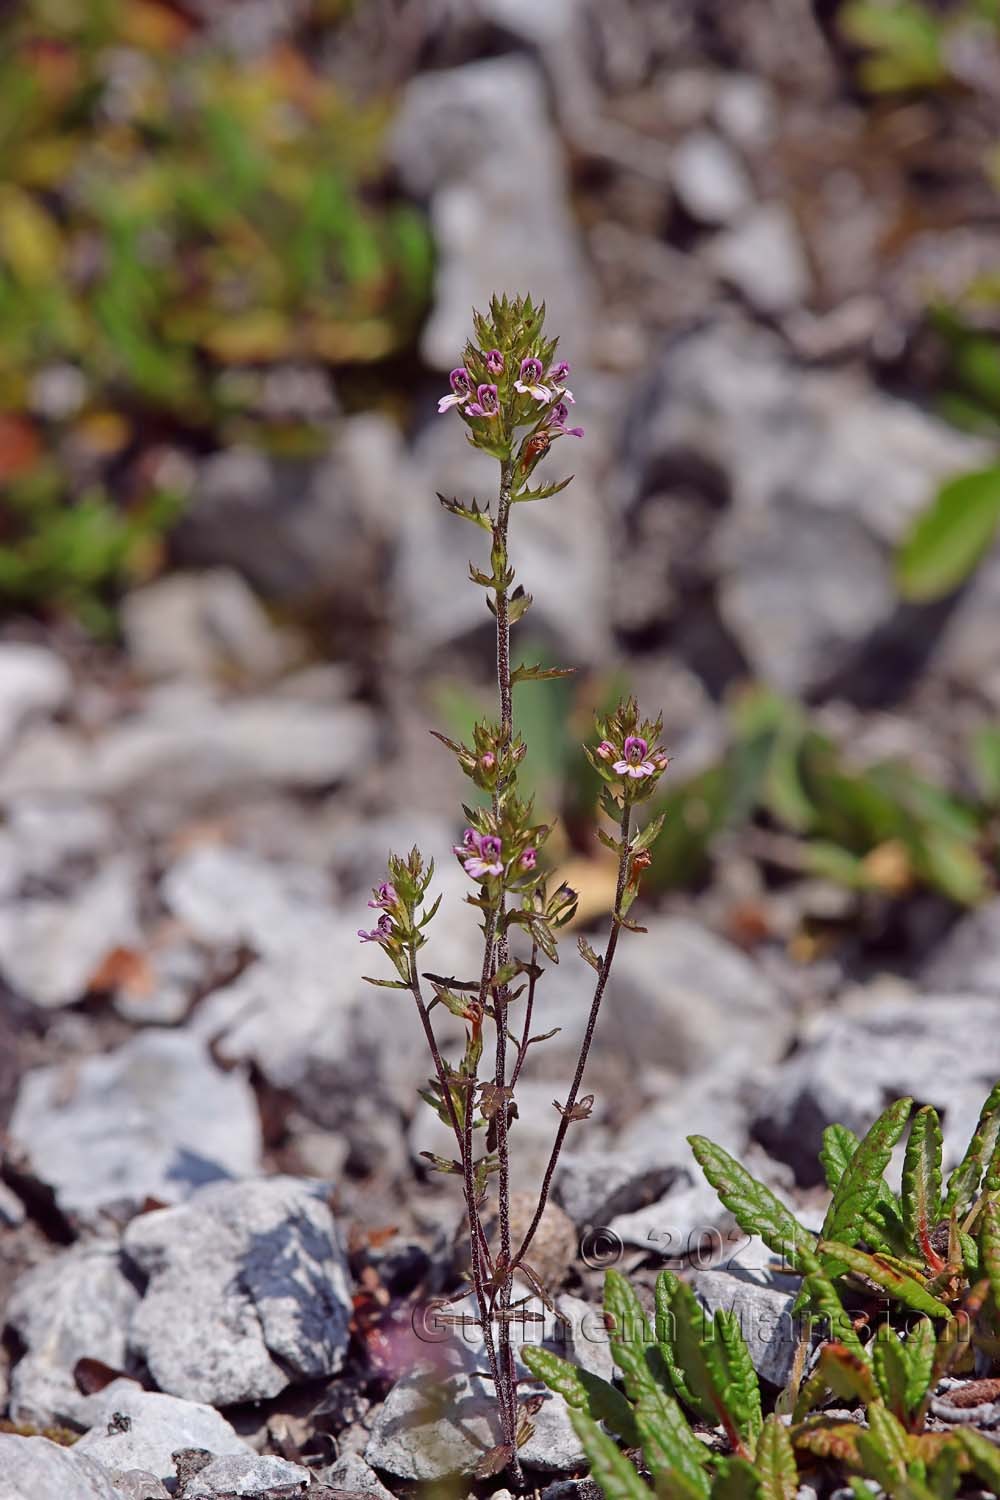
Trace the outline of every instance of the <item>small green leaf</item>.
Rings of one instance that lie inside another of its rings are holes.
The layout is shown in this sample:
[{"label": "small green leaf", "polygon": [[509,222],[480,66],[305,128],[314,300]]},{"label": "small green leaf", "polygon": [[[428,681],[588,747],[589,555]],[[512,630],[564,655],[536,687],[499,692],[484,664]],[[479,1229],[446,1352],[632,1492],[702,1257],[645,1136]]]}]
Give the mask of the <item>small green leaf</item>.
[{"label": "small green leaf", "polygon": [[657,1386],[649,1364],[648,1355],[654,1341],[644,1310],[629,1281],[612,1267],[605,1272],[603,1309],[610,1336],[610,1348],[613,1359],[622,1372],[627,1394],[634,1404],[643,1394],[656,1391]]},{"label": "small green leaf", "polygon": [[662,1270],[658,1276],[655,1289],[656,1325],[657,1346],[671,1388],[681,1402],[691,1411],[711,1421],[715,1419],[714,1410],[703,1411],[697,1397],[690,1387],[678,1357],[676,1346],[676,1318],[673,1306],[673,1299],[681,1295],[679,1278],[670,1270]]},{"label": "small green leaf", "polygon": [[650,1493],[631,1462],[619,1449],[613,1440],[602,1431],[590,1416],[571,1408],[569,1414],[572,1425],[580,1441],[590,1465],[591,1475],[602,1491],[606,1500],[650,1500]]},{"label": "small green leaf", "polygon": [[[860,1238],[869,1248],[904,1257],[908,1254],[907,1238],[896,1200],[883,1178],[877,1200],[865,1217]],[[825,1128],[820,1156],[828,1186],[833,1193],[839,1184],[859,1144],[857,1136],[846,1125],[832,1124]]]},{"label": "small green leaf", "polygon": [[794,1216],[767,1187],[755,1180],[733,1157],[705,1137],[693,1134],[688,1141],[708,1181],[715,1189],[724,1205],[734,1216],[745,1233],[759,1236],[769,1248],[797,1270],[803,1270],[801,1247],[815,1246],[815,1236],[797,1221]]},{"label": "small green leaf", "polygon": [[995,1494],[1000,1493],[1000,1450],[981,1434],[969,1427],[962,1427],[957,1435],[960,1442],[964,1445],[969,1456],[976,1474],[988,1491]]},{"label": "small green leaf", "polygon": [[520,1351],[522,1360],[533,1376],[563,1398],[571,1408],[587,1411],[594,1420],[604,1422],[629,1447],[637,1445],[640,1439],[630,1404],[624,1395],[608,1382],[565,1360],[542,1346],[525,1344]]},{"label": "small green leaf", "polygon": [[888,1323],[879,1323],[872,1349],[872,1367],[882,1398],[889,1409],[900,1421],[905,1421],[909,1412],[907,1394],[910,1378],[910,1368],[902,1342]]},{"label": "small green leaf", "polygon": [[576,669],[570,668],[543,667],[539,665],[529,666],[521,664],[512,670],[510,680],[512,685],[523,682],[535,682],[549,680],[573,675]]},{"label": "small green leaf", "polygon": [[935,1264],[935,1253],[930,1243],[930,1234],[942,1216],[941,1189],[942,1180],[941,1167],[943,1144],[939,1118],[933,1107],[928,1105],[921,1108],[914,1116],[904,1158],[901,1199],[903,1220],[912,1247],[920,1249],[928,1260]]},{"label": "small green leaf", "polygon": [[1000,520],[1000,466],[961,475],[942,486],[930,507],[922,513],[901,546],[896,559],[897,580],[903,597],[911,602],[926,602],[941,598],[956,589],[980,562],[994,539]]},{"label": "small green leaf", "polygon": [[911,1098],[903,1098],[890,1105],[870,1128],[859,1144],[834,1193],[826,1215],[821,1233],[821,1239],[853,1245],[857,1242],[869,1212],[878,1201],[882,1191],[883,1175],[895,1145],[903,1133],[913,1102]]},{"label": "small green leaf", "polygon": [[793,1309],[793,1313],[800,1303],[811,1308],[829,1324],[829,1338],[842,1344],[861,1358],[865,1358],[864,1348],[849,1316],[843,1306],[833,1283],[822,1270],[816,1256],[810,1256],[811,1263],[804,1278],[801,1291]]},{"label": "small green leaf", "polygon": [[980,1243],[983,1268],[989,1280],[995,1306],[1000,1310],[1000,1206],[991,1193],[986,1199],[981,1218]]},{"label": "small green leaf", "polygon": [[793,1448],[787,1427],[772,1413],[764,1423],[756,1449],[755,1465],[761,1480],[763,1500],[795,1500],[798,1492],[798,1472]]},{"label": "small green leaf", "polygon": [[741,1436],[751,1449],[756,1444],[763,1422],[759,1381],[735,1311],[720,1308],[716,1310],[714,1318],[715,1331],[725,1368],[727,1382],[723,1398]]},{"label": "small green leaf", "polygon": [[916,1311],[935,1317],[948,1318],[952,1316],[949,1308],[929,1293],[919,1281],[878,1255],[870,1255],[851,1246],[833,1241],[822,1241],[820,1247],[822,1253],[845,1265],[848,1270],[873,1282],[888,1292],[891,1297]]},{"label": "small green leaf", "polygon": [[677,1402],[663,1391],[657,1390],[643,1395],[636,1407],[635,1418],[644,1458],[659,1492],[662,1482],[677,1473],[707,1500],[710,1487],[705,1469],[708,1461],[708,1450],[693,1434]]},{"label": "small green leaf", "polygon": [[858,1448],[869,1476],[874,1478],[886,1489],[894,1493],[895,1485],[907,1479],[909,1455],[906,1432],[900,1423],[887,1409],[876,1403],[868,1408],[869,1430],[859,1433]]},{"label": "small green leaf", "polygon": [[978,1190],[984,1174],[1000,1141],[1000,1082],[994,1086],[983,1106],[975,1131],[963,1158],[950,1175],[944,1206],[945,1217],[964,1214]]},{"label": "small green leaf", "polygon": [[923,1316],[909,1331],[904,1347],[908,1368],[908,1373],[905,1400],[906,1409],[911,1412],[923,1401],[931,1382],[937,1346],[936,1332],[929,1318]]}]

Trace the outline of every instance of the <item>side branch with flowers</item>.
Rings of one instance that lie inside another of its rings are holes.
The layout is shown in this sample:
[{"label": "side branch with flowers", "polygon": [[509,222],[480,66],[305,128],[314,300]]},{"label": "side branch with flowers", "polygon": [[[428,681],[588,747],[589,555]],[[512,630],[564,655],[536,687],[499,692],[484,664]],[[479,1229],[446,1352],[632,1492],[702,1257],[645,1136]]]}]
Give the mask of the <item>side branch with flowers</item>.
[{"label": "side branch with flowers", "polygon": [[[597,975],[583,1042],[565,1102],[553,1101],[560,1117],[532,1221],[516,1248],[511,1236],[508,1133],[516,1124],[515,1088],[529,1050],[547,1038],[532,1031],[543,958],[558,963],[557,932],[575,916],[577,897],[567,884],[552,884],[538,857],[551,828],[535,820],[532,802],[518,795],[517,772],[527,748],[514,724],[513,689],[517,683],[564,675],[564,670],[510,664],[510,631],[532,606],[509,562],[508,533],[515,504],[549,499],[564,490],[571,480],[533,485],[532,475],[558,438],[583,438],[583,428],[566,426],[574,399],[566,384],[570,366],[555,359],[556,342],[544,336],[544,306],[506,297],[492,299],[489,317],[474,313],[474,334],[438,411],[457,410],[472,445],[497,459],[500,470],[496,509],[438,496],[447,511],[482,528],[491,538],[489,573],[470,563],[471,581],[484,589],[495,621],[499,719],[476,724],[470,746],[439,736],[483,797],[464,809],[469,825],[453,851],[475,887],[466,899],[482,913],[483,959],[480,975],[461,980],[420,973],[417,957],[439,902],[426,905],[433,869],[415,848],[406,856],[390,856],[387,880],[377,887],[369,904],[380,913],[376,926],[358,936],[383,948],[399,977],[368,982],[412,993],[435,1070],[422,1096],[455,1136],[455,1158],[428,1157],[433,1169],[461,1177],[468,1225],[471,1278],[497,1405],[499,1443],[484,1460],[483,1473],[509,1468],[513,1483],[522,1480],[517,1450],[530,1433],[530,1421],[519,1409],[510,1329],[525,1299],[513,1301],[515,1272],[550,1307],[552,1302],[528,1260],[569,1126],[590,1114],[590,1101],[579,1093],[621,931],[642,931],[628,917],[660,820],[634,831],[634,810],[651,796],[669,761],[658,743],[662,720],[642,720],[632,698],[597,725],[598,743],[585,751],[604,784],[600,805],[616,829],[598,834],[618,858],[618,876],[610,932],[603,957],[580,938],[578,950]],[[465,1054],[456,1066],[442,1056],[431,1016],[439,1005],[462,1019],[466,1028]],[[483,1224],[494,1178],[499,1231],[492,1245]],[[510,1025],[515,1006],[524,1003],[521,1025]],[[488,1058],[484,1047],[488,1027],[494,1043]]]}]

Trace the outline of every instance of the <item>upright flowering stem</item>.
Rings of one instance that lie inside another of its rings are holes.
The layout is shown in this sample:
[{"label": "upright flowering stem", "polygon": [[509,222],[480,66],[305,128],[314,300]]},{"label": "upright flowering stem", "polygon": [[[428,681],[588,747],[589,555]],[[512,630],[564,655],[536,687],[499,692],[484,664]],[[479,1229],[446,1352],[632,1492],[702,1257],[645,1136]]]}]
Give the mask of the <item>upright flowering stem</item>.
[{"label": "upright flowering stem", "polygon": [[577,1100],[594,1036],[602,1001],[622,926],[623,908],[629,873],[631,804],[626,796],[620,823],[620,848],[615,903],[607,949],[601,964],[588,1018],[587,1025],[572,1084],[564,1106],[551,1153],[545,1171],[535,1212],[514,1259],[515,1266],[523,1260],[531,1245],[546,1207],[553,1178]]},{"label": "upright flowering stem", "polygon": [[[496,1115],[499,1170],[498,1196],[500,1289],[499,1361],[503,1388],[501,1402],[505,1409],[505,1440],[512,1445],[514,1479],[520,1484],[520,1469],[516,1445],[516,1383],[510,1339],[510,1308],[512,1288],[508,1127],[508,1111],[504,1092],[499,1093],[500,1105]],[[500,752],[508,751],[513,740],[513,717],[510,649],[509,589],[505,586],[495,589],[497,678],[500,700]],[[495,1084],[501,1092],[506,1088],[506,1067],[508,988],[505,984],[495,988],[493,1001],[496,1030]],[[506,567],[507,535],[510,514],[513,463],[502,462],[496,531],[496,547]],[[509,961],[509,948],[504,924],[505,896],[501,889],[496,920],[500,935],[496,946],[497,968],[503,968]],[[499,780],[493,794],[493,813],[498,819],[507,782]]]}]

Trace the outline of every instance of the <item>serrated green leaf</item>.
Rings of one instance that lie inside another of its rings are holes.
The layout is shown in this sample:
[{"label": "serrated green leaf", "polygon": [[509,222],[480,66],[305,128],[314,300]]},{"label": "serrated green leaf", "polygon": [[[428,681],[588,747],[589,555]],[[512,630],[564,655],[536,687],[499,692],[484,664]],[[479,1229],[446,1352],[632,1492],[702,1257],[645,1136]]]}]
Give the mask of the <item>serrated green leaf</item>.
[{"label": "serrated green leaf", "polygon": [[937,1334],[929,1318],[923,1317],[909,1330],[904,1346],[908,1369],[905,1398],[907,1410],[912,1412],[920,1403],[926,1394],[931,1381],[937,1345]]},{"label": "serrated green leaf", "polygon": [[625,1396],[610,1383],[567,1361],[542,1346],[525,1344],[520,1352],[524,1363],[534,1377],[563,1398],[571,1408],[588,1412],[594,1420],[604,1422],[628,1447],[636,1446],[640,1439],[632,1408]]},{"label": "serrated green leaf", "polygon": [[754,1465],[742,1458],[737,1457],[723,1462],[720,1466],[718,1475],[712,1489],[712,1500],[763,1500],[763,1482]]},{"label": "serrated green leaf", "polygon": [[734,1311],[720,1308],[715,1311],[714,1326],[726,1373],[726,1385],[723,1395],[724,1404],[730,1413],[741,1436],[752,1451],[757,1441],[763,1422],[759,1381],[740,1327],[738,1318]]},{"label": "serrated green leaf", "polygon": [[890,1411],[901,1421],[905,1421],[909,1412],[909,1403],[907,1397],[910,1375],[910,1368],[902,1342],[888,1323],[880,1323],[872,1348],[872,1368],[883,1400]]},{"label": "serrated green leaf", "polygon": [[677,1402],[663,1391],[644,1394],[636,1406],[635,1418],[644,1458],[659,1492],[662,1484],[679,1474],[691,1489],[707,1499],[710,1488],[707,1472],[708,1453],[704,1445],[693,1434]]},{"label": "serrated green leaf", "polygon": [[690,1387],[678,1357],[676,1347],[676,1319],[673,1309],[673,1298],[679,1294],[680,1280],[674,1273],[664,1269],[658,1276],[655,1288],[656,1330],[657,1347],[671,1388],[680,1401],[691,1411],[714,1422],[714,1411],[703,1412],[697,1397]]},{"label": "serrated green leaf", "polygon": [[859,1434],[858,1449],[865,1466],[866,1472],[891,1493],[895,1486],[907,1478],[909,1455],[906,1432],[898,1420],[885,1408],[876,1403],[868,1408],[869,1429]]},{"label": "serrated green leaf", "polygon": [[959,1441],[965,1447],[977,1476],[983,1483],[987,1490],[995,1494],[1000,1494],[1000,1450],[981,1434],[969,1427],[962,1427],[957,1435]]},{"label": "serrated green leaf", "polygon": [[953,1214],[962,1215],[969,1206],[977,1191],[1000,1140],[1000,1082],[992,1089],[983,1106],[975,1131],[963,1158],[950,1175],[944,1206],[944,1216],[949,1217]]},{"label": "serrated green leaf", "polygon": [[941,1194],[942,1178],[941,1168],[943,1144],[939,1118],[933,1107],[929,1105],[919,1109],[913,1119],[903,1164],[901,1201],[903,1221],[911,1246],[920,1249],[928,1261],[934,1263],[936,1258],[929,1236],[941,1218],[942,1210]]},{"label": "serrated green leaf", "polygon": [[805,1228],[768,1188],[754,1179],[733,1157],[705,1137],[693,1134],[688,1140],[703,1172],[724,1205],[734,1216],[745,1233],[759,1236],[770,1249],[798,1271],[803,1269],[801,1248],[815,1245],[815,1236]]},{"label": "serrated green leaf", "polygon": [[951,1312],[947,1305],[931,1295],[919,1281],[888,1261],[884,1256],[870,1255],[851,1246],[834,1241],[821,1241],[821,1251],[843,1265],[850,1271],[865,1278],[883,1288],[891,1297],[916,1311],[932,1317],[951,1318]]},{"label": "serrated green leaf", "polygon": [[621,1369],[627,1393],[633,1403],[638,1401],[643,1394],[656,1392],[657,1387],[649,1362],[648,1355],[654,1343],[652,1332],[641,1304],[629,1282],[613,1267],[605,1272],[603,1310],[610,1337],[610,1350],[615,1363]]},{"label": "serrated green leaf", "polygon": [[798,1492],[798,1471],[790,1436],[787,1427],[772,1413],[763,1425],[757,1445],[754,1463],[761,1480],[763,1500],[795,1500]]},{"label": "serrated green leaf", "polygon": [[741,1448],[742,1435],[737,1417],[729,1405],[731,1394],[725,1347],[719,1338],[717,1322],[706,1325],[704,1312],[690,1288],[680,1282],[671,1301],[675,1322],[674,1349],[689,1386],[697,1399],[699,1409],[712,1423],[721,1423],[734,1447]]},{"label": "serrated green leaf", "polygon": [[[871,1249],[906,1257],[908,1252],[907,1238],[896,1198],[882,1178],[878,1198],[865,1217],[860,1238]],[[833,1193],[841,1180],[859,1144],[858,1137],[848,1127],[841,1124],[831,1124],[824,1129],[820,1158],[828,1186]],[[924,1264],[922,1258],[915,1265]]]},{"label": "serrated green leaf", "polygon": [[864,1348],[849,1316],[843,1306],[833,1283],[821,1268],[817,1259],[813,1256],[793,1311],[793,1315],[801,1303],[826,1320],[829,1327],[829,1338],[840,1343],[863,1359],[865,1355]]},{"label": "serrated green leaf", "polygon": [[930,507],[921,514],[897,553],[896,564],[897,579],[903,597],[912,602],[926,602],[943,597],[957,587],[977,565],[989,547],[1000,523],[1000,467],[992,467],[963,475],[943,485]]},{"label": "serrated green leaf", "polygon": [[860,1142],[838,1184],[828,1208],[821,1233],[821,1239],[853,1246],[861,1235],[866,1218],[879,1199],[883,1186],[883,1174],[896,1144],[903,1132],[912,1106],[912,1098],[903,1098],[890,1105],[874,1123]]},{"label": "serrated green leaf", "polygon": [[518,683],[544,681],[574,675],[576,668],[568,668],[544,667],[540,665],[526,665],[522,664],[513,669],[510,680],[512,686]]},{"label": "serrated green leaf", "polygon": [[570,1420],[588,1460],[592,1477],[602,1490],[606,1500],[650,1500],[650,1493],[631,1462],[619,1449],[615,1443],[586,1413],[570,1408]]},{"label": "serrated green leaf", "polygon": [[1000,1207],[993,1195],[988,1194],[981,1213],[980,1244],[983,1269],[988,1279],[996,1308],[1000,1310]]}]

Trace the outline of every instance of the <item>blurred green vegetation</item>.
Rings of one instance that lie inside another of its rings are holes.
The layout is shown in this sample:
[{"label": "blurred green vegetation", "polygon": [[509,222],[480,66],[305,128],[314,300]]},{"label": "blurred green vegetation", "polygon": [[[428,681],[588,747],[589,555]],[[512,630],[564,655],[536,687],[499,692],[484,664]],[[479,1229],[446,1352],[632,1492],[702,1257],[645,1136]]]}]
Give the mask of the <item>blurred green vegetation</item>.
[{"label": "blurred green vegetation", "polygon": [[0,517],[0,598],[73,607],[97,618],[104,584],[146,568],[180,498],[161,460],[172,448],[199,454],[238,440],[301,453],[325,442],[329,412],[298,412],[267,396],[266,376],[286,368],[337,371],[388,358],[409,347],[425,307],[430,277],[430,240],[422,217],[384,191],[381,150],[390,101],[353,101],[312,63],[325,28],[336,27],[341,4],[314,5],[298,44],[288,41],[259,58],[232,57],[210,42],[185,10],[154,0],[30,0],[5,9],[0,25],[0,426],[0,483],[8,497]]}]

